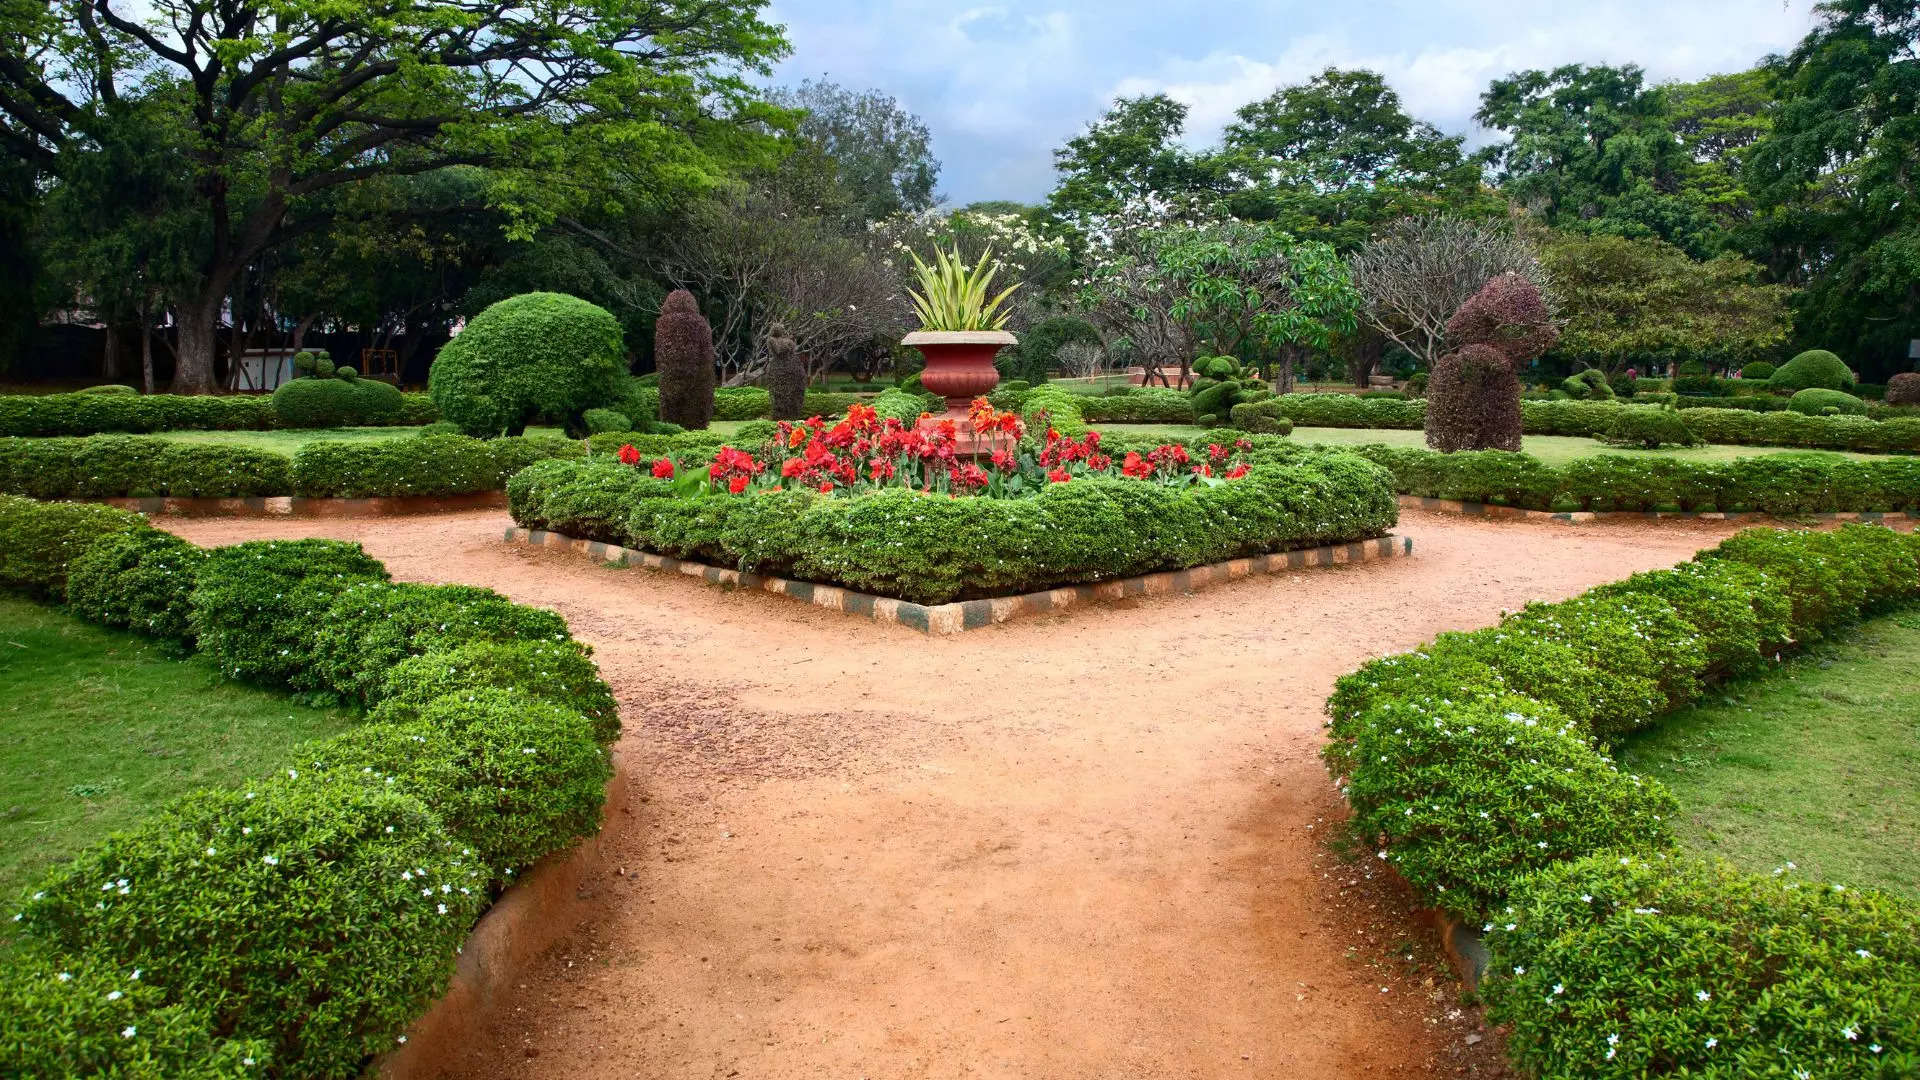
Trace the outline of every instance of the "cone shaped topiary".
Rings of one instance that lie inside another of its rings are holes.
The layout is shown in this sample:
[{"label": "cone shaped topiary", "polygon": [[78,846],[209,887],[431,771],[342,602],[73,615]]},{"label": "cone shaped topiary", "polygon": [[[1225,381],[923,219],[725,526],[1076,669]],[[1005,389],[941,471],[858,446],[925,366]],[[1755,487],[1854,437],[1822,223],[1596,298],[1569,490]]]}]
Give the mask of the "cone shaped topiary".
[{"label": "cone shaped topiary", "polygon": [[804,365],[798,353],[797,344],[781,325],[776,324],[771,330],[767,343],[769,357],[767,382],[771,393],[771,415],[773,419],[804,419],[806,374]]},{"label": "cone shaped topiary", "polygon": [[703,429],[709,426],[714,414],[715,358],[711,329],[690,292],[682,289],[673,291],[664,299],[655,328],[655,358],[660,383],[659,420],[689,429]]}]

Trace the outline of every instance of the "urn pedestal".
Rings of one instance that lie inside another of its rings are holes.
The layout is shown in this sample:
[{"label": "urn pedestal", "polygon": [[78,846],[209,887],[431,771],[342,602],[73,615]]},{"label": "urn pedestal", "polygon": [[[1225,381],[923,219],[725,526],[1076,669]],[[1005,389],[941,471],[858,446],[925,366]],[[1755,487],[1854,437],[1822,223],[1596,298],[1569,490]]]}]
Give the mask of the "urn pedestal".
[{"label": "urn pedestal", "polygon": [[974,433],[968,415],[972,401],[989,393],[1001,381],[992,360],[1000,349],[1017,343],[1016,335],[1003,331],[923,331],[910,332],[901,342],[921,351],[927,363],[920,377],[924,388],[945,398],[946,412],[930,421],[952,420],[958,432],[958,450],[968,454],[988,452],[999,444],[993,437],[984,438]]}]

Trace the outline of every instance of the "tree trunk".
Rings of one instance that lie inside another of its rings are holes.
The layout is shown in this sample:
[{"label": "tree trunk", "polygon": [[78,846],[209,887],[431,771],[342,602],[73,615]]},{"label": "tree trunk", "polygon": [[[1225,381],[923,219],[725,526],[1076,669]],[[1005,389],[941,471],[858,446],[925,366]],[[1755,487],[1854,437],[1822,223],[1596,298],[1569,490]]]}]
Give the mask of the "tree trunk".
[{"label": "tree trunk", "polygon": [[177,362],[172,388],[174,393],[205,394],[218,392],[214,369],[220,308],[224,292],[220,291],[198,301],[181,305],[177,311],[178,329]]},{"label": "tree trunk", "polygon": [[154,377],[152,343],[152,330],[149,317],[143,315],[141,331],[141,352],[143,392],[150,395],[154,392]]},{"label": "tree trunk", "polygon": [[104,347],[100,372],[103,382],[111,383],[115,381],[119,367],[119,337],[116,327],[109,322],[105,327]]},{"label": "tree trunk", "polygon": [[1351,343],[1348,361],[1350,376],[1357,387],[1364,389],[1369,387],[1371,377],[1378,368],[1384,351],[1385,341],[1371,334],[1366,334]]},{"label": "tree trunk", "polygon": [[1275,394],[1284,394],[1293,393],[1295,386],[1295,364],[1298,347],[1293,345],[1285,345],[1281,347],[1279,360],[1275,370],[1274,387]]}]

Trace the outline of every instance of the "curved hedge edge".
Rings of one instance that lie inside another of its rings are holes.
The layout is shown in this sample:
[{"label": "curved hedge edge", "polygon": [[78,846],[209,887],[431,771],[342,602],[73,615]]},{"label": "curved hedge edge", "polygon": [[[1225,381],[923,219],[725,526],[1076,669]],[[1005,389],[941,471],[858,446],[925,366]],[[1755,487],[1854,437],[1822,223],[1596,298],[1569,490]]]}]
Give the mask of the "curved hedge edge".
[{"label": "curved hedge edge", "polygon": [[619,567],[637,566],[698,577],[710,583],[761,590],[849,614],[864,615],[876,622],[890,622],[928,635],[961,633],[1025,615],[1052,614],[1096,601],[1138,596],[1162,596],[1235,580],[1246,576],[1412,556],[1412,538],[1394,534],[1349,543],[1284,551],[1176,570],[1023,594],[928,605],[857,592],[839,587],[758,575],[548,531],[514,527],[503,531],[503,542],[570,550]]},{"label": "curved hedge edge", "polygon": [[551,853],[523,873],[482,915],[465,940],[447,990],[408,1029],[404,1046],[376,1060],[367,1075],[390,1080],[428,1080],[473,1045],[506,1003],[513,989],[542,954],[572,932],[590,913],[596,902],[581,895],[582,884],[603,868],[602,857],[627,826],[637,779],[623,754],[611,752],[613,776],[607,783],[600,830],[566,851]]},{"label": "curved hedge edge", "polygon": [[353,498],[339,497],[277,496],[238,498],[202,497],[114,497],[65,501],[91,502],[132,510],[148,516],[218,517],[316,517],[321,518],[402,516],[479,509],[504,509],[507,503],[504,491],[489,491],[450,495],[424,495]]},{"label": "curved hedge edge", "polygon": [[[1555,511],[1535,510],[1488,503],[1439,499],[1401,494],[1397,496],[1399,505],[1404,508],[1508,519],[1523,519],[1574,524],[1615,519],[1674,519],[1724,521],[1765,521],[1784,520],[1763,512],[1612,511]],[[1887,524],[1905,521],[1920,522],[1920,513],[1904,512],[1830,512],[1801,515],[1812,520]]]}]

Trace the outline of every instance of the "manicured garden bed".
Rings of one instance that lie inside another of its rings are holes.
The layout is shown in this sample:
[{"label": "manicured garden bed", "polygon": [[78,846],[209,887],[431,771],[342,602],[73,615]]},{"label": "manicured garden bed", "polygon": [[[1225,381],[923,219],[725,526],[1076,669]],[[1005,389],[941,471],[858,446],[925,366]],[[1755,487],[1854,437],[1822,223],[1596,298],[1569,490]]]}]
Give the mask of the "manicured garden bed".
[{"label": "manicured garden bed", "polygon": [[347,709],[310,707],[271,691],[226,681],[204,663],[180,657],[178,648],[148,636],[102,627],[61,611],[0,593],[0,725],[8,734],[0,746],[0,893],[14,898],[29,882],[114,830],[131,826],[166,802],[194,788],[234,783],[271,772],[302,742],[340,733],[358,722]]},{"label": "manicured garden bed", "polygon": [[332,739],[256,749],[274,762],[171,801],[52,869],[16,901],[0,978],[0,1064],[9,1075],[352,1077],[404,1039],[404,1032],[447,986],[457,953],[478,916],[518,872],[596,831],[611,769],[605,747],[620,730],[612,695],[558,616],[474,587],[397,584],[358,545],[324,540],[254,542],[206,551],[148,527],[138,515],[109,508],[0,496],[0,587],[67,606],[80,617],[195,649],[198,664],[235,681],[367,710],[366,720]]},{"label": "manicured garden bed", "polygon": [[1790,862],[1810,880],[1845,882],[1888,890],[1920,903],[1920,690],[1920,612],[1910,609],[1874,617],[1808,649],[1765,675],[1728,686],[1623,743],[1619,757],[1622,767],[1666,785],[1684,808],[1674,820],[1675,835],[1686,847],[1720,855],[1752,874],[1768,874]]},{"label": "manicured garden bed", "polygon": [[1328,705],[1332,738],[1325,756],[1354,810],[1352,830],[1432,905],[1481,927],[1493,954],[1482,990],[1510,1032],[1509,1049],[1521,1068],[1540,1076],[1745,1075],[1895,1076],[1920,1068],[1920,905],[1849,883],[1810,882],[1797,873],[1754,875],[1680,850],[1674,837],[1685,806],[1658,781],[1620,768],[1608,747],[1661,724],[1720,684],[1753,674],[1793,645],[1844,632],[1857,617],[1920,601],[1920,539],[1875,526],[1847,526],[1831,533],[1751,529],[1673,570],[1644,573],[1557,604],[1533,604],[1488,630],[1444,635],[1416,652],[1376,660],[1340,680]]}]

